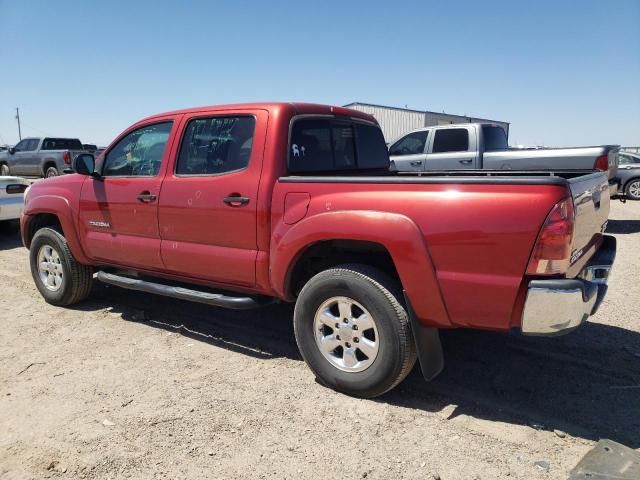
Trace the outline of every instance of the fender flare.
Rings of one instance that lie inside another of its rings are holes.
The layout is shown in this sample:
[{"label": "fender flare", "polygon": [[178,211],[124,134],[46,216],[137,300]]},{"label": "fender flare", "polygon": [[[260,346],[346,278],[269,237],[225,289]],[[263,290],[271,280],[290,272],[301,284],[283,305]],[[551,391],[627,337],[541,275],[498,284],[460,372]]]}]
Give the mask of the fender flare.
[{"label": "fender flare", "polygon": [[73,220],[72,208],[68,201],[65,197],[54,195],[42,195],[29,200],[23,215],[24,223],[21,227],[23,242],[28,249],[33,238],[27,236],[30,222],[39,214],[48,214],[55,215],[58,219],[62,227],[64,236],[74,257],[79,263],[86,264],[91,263],[83,250],[77,234],[76,226]]},{"label": "fender flare", "polygon": [[290,297],[287,287],[290,274],[296,263],[307,248],[318,242],[332,240],[349,240],[373,242],[384,246],[391,256],[407,296],[419,320],[425,325],[435,327],[452,327],[446,308],[433,263],[421,230],[408,216],[386,212],[359,210],[357,211],[334,211],[317,214],[306,218],[292,226],[279,223],[274,231],[270,251],[270,280],[275,292],[282,298]]}]

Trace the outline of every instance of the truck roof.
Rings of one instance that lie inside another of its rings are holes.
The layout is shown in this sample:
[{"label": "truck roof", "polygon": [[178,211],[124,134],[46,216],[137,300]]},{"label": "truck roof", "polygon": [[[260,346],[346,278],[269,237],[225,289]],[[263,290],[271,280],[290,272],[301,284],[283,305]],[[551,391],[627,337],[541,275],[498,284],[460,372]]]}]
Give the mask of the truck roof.
[{"label": "truck roof", "polygon": [[372,115],[356,110],[338,106],[333,106],[321,104],[293,102],[259,102],[255,103],[244,103],[219,105],[196,107],[166,112],[150,116],[139,121],[141,122],[169,115],[184,114],[188,114],[206,111],[216,111],[252,109],[263,109],[275,113],[306,114],[314,114],[339,115],[359,118],[377,123],[375,119]]}]

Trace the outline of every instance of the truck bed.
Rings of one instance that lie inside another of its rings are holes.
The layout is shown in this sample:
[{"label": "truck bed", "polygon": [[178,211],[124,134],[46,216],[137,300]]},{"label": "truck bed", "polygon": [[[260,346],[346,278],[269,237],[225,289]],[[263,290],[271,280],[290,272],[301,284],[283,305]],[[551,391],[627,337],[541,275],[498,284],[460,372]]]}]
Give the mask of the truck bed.
[{"label": "truck bed", "polygon": [[543,170],[539,171],[525,170],[468,170],[427,171],[421,172],[393,172],[362,176],[346,175],[342,176],[338,175],[290,176],[280,177],[279,181],[285,183],[295,183],[299,182],[310,183],[336,182],[341,183],[374,183],[387,184],[394,183],[403,184],[424,183],[428,184],[461,183],[515,184],[526,185],[550,184],[559,185],[567,185],[570,180],[589,175],[599,177],[602,173],[591,170]]},{"label": "truck bed", "polygon": [[599,247],[602,239],[601,234],[606,227],[610,199],[607,177],[604,172],[589,170],[568,170],[538,171],[522,170],[518,171],[508,170],[457,170],[451,171],[402,172],[391,172],[373,176],[289,176],[278,179],[282,183],[323,183],[346,184],[431,185],[449,184],[465,186],[480,185],[525,186],[554,186],[568,188],[573,199],[575,214],[575,220],[572,249],[572,263],[567,273],[568,278],[577,275]]}]

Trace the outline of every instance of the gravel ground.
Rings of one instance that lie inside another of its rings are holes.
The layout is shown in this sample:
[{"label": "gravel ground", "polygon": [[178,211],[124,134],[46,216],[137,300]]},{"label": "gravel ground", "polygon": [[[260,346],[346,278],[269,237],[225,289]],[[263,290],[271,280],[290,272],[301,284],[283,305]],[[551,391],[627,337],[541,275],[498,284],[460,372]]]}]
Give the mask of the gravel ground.
[{"label": "gravel ground", "polygon": [[435,382],[424,384],[417,368],[398,389],[374,401],[353,399],[319,386],[298,355],[293,336],[291,306],[281,305],[254,312],[234,312],[96,285],[90,300],[72,309],[53,308],[41,299],[28,272],[27,251],[20,246],[16,229],[3,227],[0,237],[0,471],[2,479],[53,478],[121,479],[182,478],[321,478],[562,479],[599,438],[608,438],[640,449],[640,202],[613,203],[609,231],[618,237],[618,256],[607,300],[592,321],[572,335],[551,339],[459,330],[442,333],[448,367]]}]

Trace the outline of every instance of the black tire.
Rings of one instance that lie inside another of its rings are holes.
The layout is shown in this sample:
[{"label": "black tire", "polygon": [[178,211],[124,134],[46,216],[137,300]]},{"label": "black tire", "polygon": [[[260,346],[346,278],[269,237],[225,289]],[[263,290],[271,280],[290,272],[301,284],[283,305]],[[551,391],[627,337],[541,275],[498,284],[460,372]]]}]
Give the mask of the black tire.
[{"label": "black tire", "polygon": [[4,164],[1,164],[0,167],[0,176],[8,176],[10,175],[10,171],[8,165]]},{"label": "black tire", "polygon": [[[68,306],[84,300],[90,293],[93,280],[93,271],[91,267],[78,263],[72,255],[66,240],[62,234],[52,228],[42,228],[35,233],[30,248],[30,264],[32,276],[39,291],[47,303],[58,306]],[[38,261],[40,251],[45,246],[52,247],[58,255],[62,271],[62,278],[60,287],[55,291],[48,289],[40,276]]]},{"label": "black tire", "polygon": [[[320,382],[333,389],[346,394],[363,398],[371,398],[379,396],[392,389],[404,379],[414,366],[416,359],[416,351],[407,312],[401,302],[403,298],[399,284],[377,269],[365,265],[355,264],[347,264],[321,272],[310,279],[299,294],[294,311],[294,330],[297,343],[304,360]],[[372,316],[377,329],[379,346],[374,360],[365,370],[354,372],[343,371],[328,360],[317,345],[314,323],[316,315],[323,303],[335,297],[347,297],[362,305]]]},{"label": "black tire", "polygon": [[57,168],[55,167],[48,167],[45,171],[45,178],[47,178],[54,177],[59,175],[59,172]]},{"label": "black tire", "polygon": [[625,195],[628,199],[636,201],[640,200],[640,178],[634,178],[628,182],[625,188]]}]

